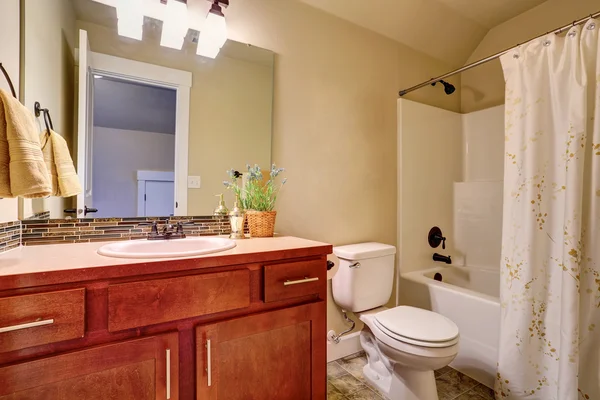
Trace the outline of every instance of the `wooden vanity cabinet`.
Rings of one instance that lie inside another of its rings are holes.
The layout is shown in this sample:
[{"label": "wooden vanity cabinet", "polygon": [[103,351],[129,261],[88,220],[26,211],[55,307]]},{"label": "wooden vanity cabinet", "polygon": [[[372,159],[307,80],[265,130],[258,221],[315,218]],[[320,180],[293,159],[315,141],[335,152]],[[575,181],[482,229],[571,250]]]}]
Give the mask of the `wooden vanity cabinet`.
[{"label": "wooden vanity cabinet", "polygon": [[122,399],[148,400],[161,399],[177,399],[179,386],[178,333],[162,335],[94,347],[87,349],[21,363],[14,365],[0,368],[0,400],[59,400],[82,399],[91,400]]},{"label": "wooden vanity cabinet", "polygon": [[290,250],[269,260],[256,261],[250,255],[240,264],[236,258],[229,265],[221,259],[212,264],[206,258],[199,261],[164,261],[164,272],[148,274],[129,274],[133,267],[127,266],[129,276],[119,275],[119,267],[113,267],[116,275],[99,280],[35,285],[0,290],[0,400],[94,400],[98,399],[139,400],[215,399],[224,400],[326,399],[326,256],[331,247],[323,245],[311,253]]},{"label": "wooden vanity cabinet", "polygon": [[325,306],[323,301],[221,322],[196,328],[196,399],[226,400],[299,399],[324,399],[326,391],[326,363],[322,336],[325,330]]}]

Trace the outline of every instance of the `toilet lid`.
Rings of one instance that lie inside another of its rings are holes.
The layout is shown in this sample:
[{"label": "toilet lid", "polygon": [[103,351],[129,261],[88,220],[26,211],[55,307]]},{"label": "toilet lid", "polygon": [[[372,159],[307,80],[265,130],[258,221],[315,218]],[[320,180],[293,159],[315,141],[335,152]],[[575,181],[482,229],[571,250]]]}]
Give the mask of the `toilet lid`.
[{"label": "toilet lid", "polygon": [[455,323],[449,319],[437,313],[426,310],[408,306],[399,306],[377,313],[375,316],[376,321],[382,326],[391,332],[399,336],[421,342],[426,342],[439,343],[452,341],[458,337],[459,331]]}]

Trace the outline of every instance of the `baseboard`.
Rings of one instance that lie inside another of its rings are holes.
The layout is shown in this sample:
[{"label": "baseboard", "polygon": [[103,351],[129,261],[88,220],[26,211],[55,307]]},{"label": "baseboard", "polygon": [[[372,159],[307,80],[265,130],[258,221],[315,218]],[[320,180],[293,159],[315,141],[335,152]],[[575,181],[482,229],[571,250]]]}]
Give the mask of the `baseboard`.
[{"label": "baseboard", "polygon": [[360,332],[355,332],[344,336],[343,335],[339,343],[336,344],[331,342],[327,342],[327,363],[361,351],[363,350],[360,344]]}]

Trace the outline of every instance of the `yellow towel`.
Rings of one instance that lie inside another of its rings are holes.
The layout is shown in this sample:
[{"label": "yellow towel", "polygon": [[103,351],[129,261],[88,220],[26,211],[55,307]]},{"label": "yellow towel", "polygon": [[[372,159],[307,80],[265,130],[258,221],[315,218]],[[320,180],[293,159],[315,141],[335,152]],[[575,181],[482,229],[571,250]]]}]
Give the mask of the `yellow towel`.
[{"label": "yellow towel", "polygon": [[33,198],[46,197],[51,194],[50,180],[42,154],[38,135],[35,127],[34,118],[30,111],[9,93],[0,89],[0,197],[18,197]]},{"label": "yellow towel", "polygon": [[40,141],[43,146],[43,156],[46,163],[47,169],[49,171],[52,185],[52,195],[60,197],[70,197],[78,194],[82,191],[78,176],[75,171],[74,165],[66,142],[63,137],[51,130],[49,137],[46,130],[40,135]]}]

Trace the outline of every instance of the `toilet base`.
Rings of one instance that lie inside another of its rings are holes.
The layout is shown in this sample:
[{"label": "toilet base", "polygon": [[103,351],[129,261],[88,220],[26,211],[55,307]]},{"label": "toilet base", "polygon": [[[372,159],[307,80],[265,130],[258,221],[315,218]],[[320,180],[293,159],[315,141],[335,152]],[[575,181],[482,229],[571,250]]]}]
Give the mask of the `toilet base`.
[{"label": "toilet base", "polygon": [[435,378],[433,370],[420,370],[407,367],[397,362],[393,362],[381,352],[379,346],[384,345],[381,343],[377,343],[376,339],[371,331],[365,327],[360,335],[360,342],[367,356],[368,362],[363,369],[363,374],[368,384],[379,391],[390,400],[438,400],[436,384]]}]

